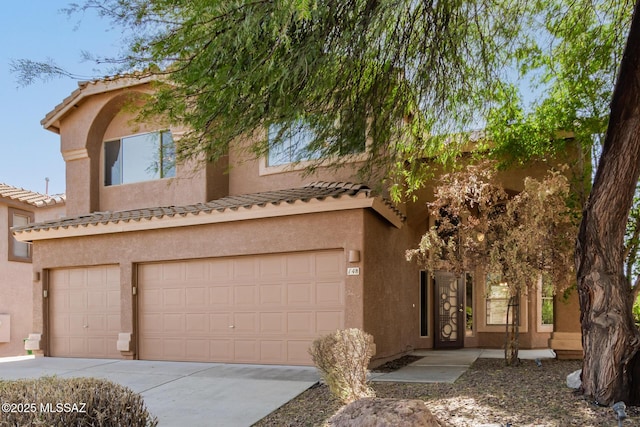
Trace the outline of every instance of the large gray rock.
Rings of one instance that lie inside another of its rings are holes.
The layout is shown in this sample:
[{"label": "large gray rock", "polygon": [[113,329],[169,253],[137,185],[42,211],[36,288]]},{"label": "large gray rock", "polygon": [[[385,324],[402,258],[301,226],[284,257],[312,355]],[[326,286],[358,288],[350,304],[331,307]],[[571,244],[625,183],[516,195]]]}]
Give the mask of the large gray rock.
[{"label": "large gray rock", "polygon": [[380,398],[362,398],[344,407],[328,420],[328,425],[332,427],[438,427],[442,425],[429,410],[423,400],[384,399]]},{"label": "large gray rock", "polygon": [[569,388],[575,389],[579,389],[581,386],[581,377],[582,369],[580,369],[569,374],[566,379],[566,383]]}]

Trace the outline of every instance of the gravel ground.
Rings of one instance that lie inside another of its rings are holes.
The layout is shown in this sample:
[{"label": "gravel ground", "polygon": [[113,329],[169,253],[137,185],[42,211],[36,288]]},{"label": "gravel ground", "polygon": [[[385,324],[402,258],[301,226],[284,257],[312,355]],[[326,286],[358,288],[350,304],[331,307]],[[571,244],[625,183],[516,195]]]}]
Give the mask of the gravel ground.
[{"label": "gravel ground", "polygon": [[[566,375],[582,367],[580,361],[543,360],[541,368],[532,361],[524,359],[518,367],[505,367],[502,359],[479,359],[453,384],[373,383],[377,396],[387,398],[422,399],[439,419],[451,426],[459,427],[511,423],[512,427],[534,426],[616,426],[617,422],[614,417],[611,408],[595,406],[565,386]],[[275,426],[322,426],[341,406],[340,402],[332,396],[325,385],[315,385],[290,402],[255,424],[256,427]],[[628,418],[622,426],[640,426],[640,407],[627,408]],[[394,363],[381,369],[398,369],[405,360]]]}]

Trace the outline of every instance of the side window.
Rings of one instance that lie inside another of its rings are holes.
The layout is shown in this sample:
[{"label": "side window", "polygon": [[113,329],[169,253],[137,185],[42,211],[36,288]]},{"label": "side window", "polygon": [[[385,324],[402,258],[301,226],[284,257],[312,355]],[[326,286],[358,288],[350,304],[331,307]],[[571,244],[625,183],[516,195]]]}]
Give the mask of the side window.
[{"label": "side window", "polygon": [[162,131],[135,135],[104,142],[104,185],[107,186],[138,182],[175,177],[175,145],[170,131]]},{"label": "side window", "polygon": [[31,262],[32,258],[31,247],[30,243],[21,242],[17,241],[13,236],[11,232],[11,228],[14,227],[24,226],[28,225],[34,221],[34,215],[32,212],[24,211],[12,208],[8,208],[8,236],[9,242],[8,261]]},{"label": "side window", "polygon": [[541,288],[541,311],[541,325],[546,326],[553,326],[554,322],[554,288],[553,284],[547,281],[543,281]]},{"label": "side window", "polygon": [[505,325],[507,320],[507,312],[509,301],[509,291],[506,283],[495,283],[497,284],[488,285],[485,302],[486,314],[486,325]]}]

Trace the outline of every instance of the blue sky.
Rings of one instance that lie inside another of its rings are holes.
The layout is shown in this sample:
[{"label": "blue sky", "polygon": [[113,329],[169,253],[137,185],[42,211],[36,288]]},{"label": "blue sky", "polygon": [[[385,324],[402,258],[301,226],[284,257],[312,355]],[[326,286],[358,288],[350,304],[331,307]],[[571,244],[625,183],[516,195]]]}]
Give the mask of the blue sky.
[{"label": "blue sky", "polygon": [[37,82],[27,87],[19,87],[16,75],[10,73],[10,61],[21,58],[43,61],[51,58],[59,65],[73,72],[90,78],[100,75],[94,64],[82,61],[82,51],[89,51],[99,55],[116,55],[120,50],[120,32],[110,29],[109,22],[98,17],[94,14],[77,15],[70,17],[58,11],[69,4],[70,0],[25,0],[3,2],[0,23],[0,128],[3,134],[0,158],[0,182],[42,193],[45,193],[45,177],[49,178],[49,195],[65,192],[65,179],[64,164],[59,147],[59,135],[45,130],[40,125],[41,119],[77,87],[77,81],[68,78]]}]

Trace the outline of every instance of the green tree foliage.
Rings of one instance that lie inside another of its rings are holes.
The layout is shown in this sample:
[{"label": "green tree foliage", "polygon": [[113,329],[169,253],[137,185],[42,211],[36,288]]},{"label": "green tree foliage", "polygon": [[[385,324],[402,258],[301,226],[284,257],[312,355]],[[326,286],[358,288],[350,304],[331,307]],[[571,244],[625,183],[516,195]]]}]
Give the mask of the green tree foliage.
[{"label": "green tree foliage", "polygon": [[[420,160],[429,157],[450,160],[459,146],[445,136],[478,126],[501,93],[506,71],[503,65],[512,63],[525,22],[528,2],[497,0],[434,2],[358,0],[334,1],[292,0],[267,1],[163,0],[89,0],[69,11],[95,10],[129,31],[128,55],[109,62],[122,64],[117,72],[166,76],[147,113],[164,113],[174,121],[189,124],[194,131],[182,139],[178,150],[182,159],[205,153],[210,160],[226,154],[230,142],[242,135],[258,136],[248,150],[261,156],[302,119],[311,127],[316,137],[308,149],[326,159],[352,152],[365,133],[370,146],[368,167],[379,162],[394,166],[410,190],[421,185],[426,167]],[[23,81],[32,81],[34,73],[61,73],[56,65],[25,62],[17,63]],[[266,137],[265,126],[276,123],[282,131],[270,142]]]}]

